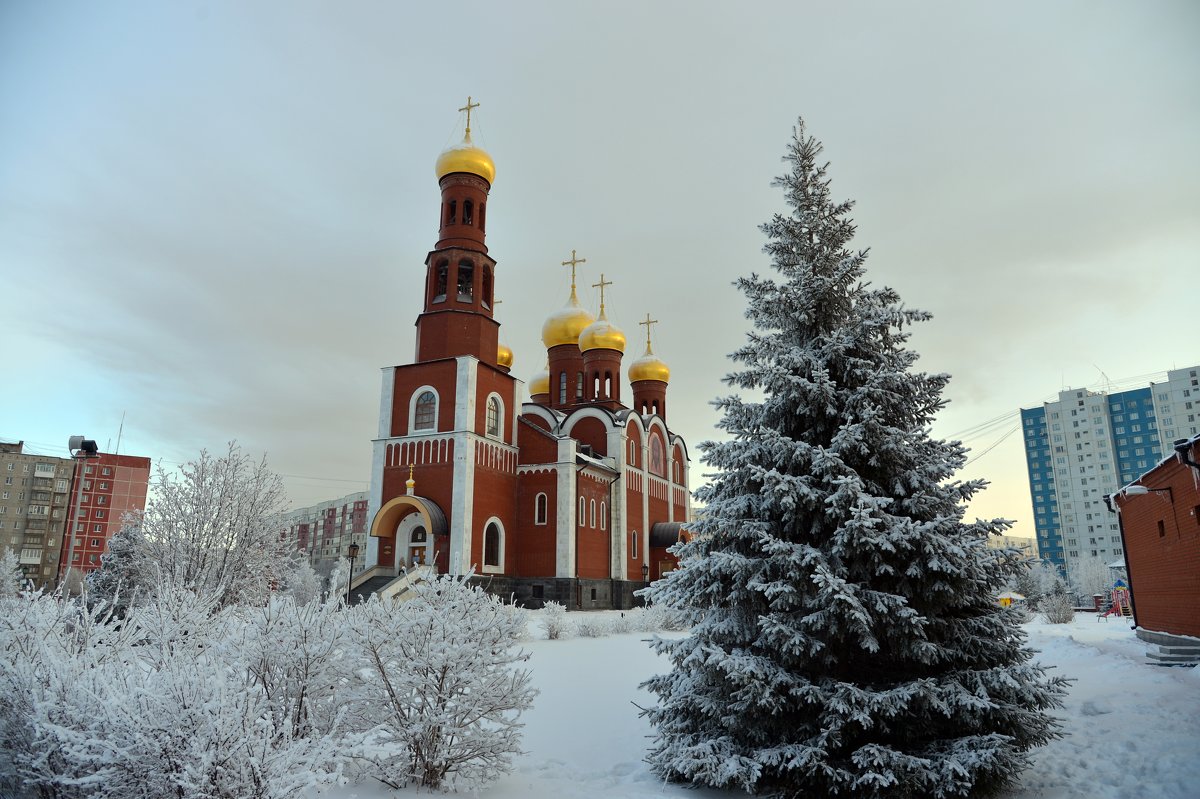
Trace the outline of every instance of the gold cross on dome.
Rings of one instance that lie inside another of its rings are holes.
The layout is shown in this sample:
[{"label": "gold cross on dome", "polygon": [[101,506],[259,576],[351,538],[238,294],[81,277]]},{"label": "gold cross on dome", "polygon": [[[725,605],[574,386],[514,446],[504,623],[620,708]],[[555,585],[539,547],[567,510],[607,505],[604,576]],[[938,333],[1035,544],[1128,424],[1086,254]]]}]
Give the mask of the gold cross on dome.
[{"label": "gold cross on dome", "polygon": [[468,102],[465,106],[458,109],[461,112],[465,111],[467,115],[466,124],[466,134],[469,135],[471,130],[470,125],[471,113],[471,109],[479,107],[480,103],[472,103],[472,98],[468,95]]},{"label": "gold cross on dome", "polygon": [[586,263],[586,259],[576,258],[576,249],[573,249],[571,259],[567,261],[563,261],[561,265],[571,267],[571,283],[572,293],[575,293],[576,283],[576,269],[579,264]]},{"label": "gold cross on dome", "polygon": [[647,320],[637,323],[646,327],[647,344],[647,348],[649,351],[651,338],[651,325],[659,323],[659,320],[653,320],[648,312],[645,319]]},{"label": "gold cross on dome", "polygon": [[600,310],[602,315],[604,313],[605,303],[604,295],[605,293],[605,287],[614,284],[610,281],[606,281],[603,273],[601,273],[601,280],[596,284],[592,284],[592,287],[600,289]]},{"label": "gold cross on dome", "polygon": [[413,472],[415,464],[410,463],[409,466],[410,473],[409,476],[409,480],[412,481],[413,479]]}]

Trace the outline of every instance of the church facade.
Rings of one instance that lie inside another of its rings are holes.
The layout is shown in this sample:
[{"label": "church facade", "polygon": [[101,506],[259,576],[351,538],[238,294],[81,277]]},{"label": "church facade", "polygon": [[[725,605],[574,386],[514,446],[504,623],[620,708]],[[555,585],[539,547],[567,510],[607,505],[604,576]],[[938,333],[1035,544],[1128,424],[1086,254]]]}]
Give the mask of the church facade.
[{"label": "church facade", "polygon": [[434,564],[439,572],[462,573],[473,570],[487,590],[530,604],[554,600],[574,609],[623,608],[636,604],[633,592],[675,565],[667,548],[679,540],[690,513],[686,443],[667,425],[668,366],[650,350],[650,317],[646,321],[646,353],[628,365],[629,401],[623,396],[621,375],[626,338],[605,316],[602,276],[600,313],[596,318],[578,304],[574,268],[585,261],[571,254],[572,286],[567,304],[545,321],[546,368],[526,385],[511,373],[513,353],[499,342],[500,325],[494,318],[497,263],[486,247],[487,205],[496,167],[488,154],[470,141],[470,101],[464,142],[439,156],[436,171],[441,191],[440,236],[425,261],[423,309],[417,317],[414,361],[383,369],[378,436],[374,441],[369,513],[371,520],[363,577],[380,584],[414,564]]}]

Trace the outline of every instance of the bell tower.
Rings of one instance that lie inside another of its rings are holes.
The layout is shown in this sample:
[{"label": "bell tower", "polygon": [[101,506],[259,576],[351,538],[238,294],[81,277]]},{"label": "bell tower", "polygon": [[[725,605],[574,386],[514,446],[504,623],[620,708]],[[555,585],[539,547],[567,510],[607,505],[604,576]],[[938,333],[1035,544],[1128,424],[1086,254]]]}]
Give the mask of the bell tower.
[{"label": "bell tower", "polygon": [[495,166],[489,154],[471,140],[471,111],[479,106],[468,98],[468,104],[458,111],[466,111],[467,119],[463,142],[440,154],[435,166],[441,192],[438,241],[427,257],[423,312],[418,316],[415,361],[420,362],[470,355],[491,366],[497,366],[499,325],[494,318],[494,284],[496,261],[489,256],[485,240],[488,195],[495,175]]}]

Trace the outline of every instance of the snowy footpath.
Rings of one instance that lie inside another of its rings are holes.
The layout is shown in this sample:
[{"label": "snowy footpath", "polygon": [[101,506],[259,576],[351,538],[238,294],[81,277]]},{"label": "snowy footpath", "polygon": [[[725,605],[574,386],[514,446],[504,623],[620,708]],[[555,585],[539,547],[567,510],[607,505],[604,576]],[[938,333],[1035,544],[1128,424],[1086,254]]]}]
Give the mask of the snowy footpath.
[{"label": "snowy footpath", "polygon": [[[1003,799],[1195,799],[1200,796],[1200,669],[1149,665],[1145,646],[1122,621],[1098,621],[1088,613],[1067,625],[1051,625],[1038,621],[1025,626],[1039,659],[1075,679],[1064,709],[1058,712],[1068,736],[1039,750],[1020,787],[1005,794]],[[691,799],[729,799],[746,794],[666,785],[652,775],[643,759],[651,730],[633,704],[650,702],[649,695],[637,690],[637,683],[667,666],[646,647],[644,632],[605,637],[526,641],[535,686],[540,690],[533,709],[525,715],[524,754],[516,759],[515,770],[479,794],[487,799],[526,799],[541,797],[687,797]],[[412,788],[395,792],[381,786],[361,784],[319,794],[338,799],[380,799],[391,796],[428,796]]]}]

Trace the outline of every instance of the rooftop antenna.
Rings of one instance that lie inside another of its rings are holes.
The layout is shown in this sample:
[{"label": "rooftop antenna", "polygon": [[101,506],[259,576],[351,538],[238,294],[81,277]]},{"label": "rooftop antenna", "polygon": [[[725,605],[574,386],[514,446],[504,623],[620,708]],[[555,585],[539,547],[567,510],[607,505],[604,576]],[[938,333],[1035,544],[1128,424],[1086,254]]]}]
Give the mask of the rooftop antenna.
[{"label": "rooftop antenna", "polygon": [[113,454],[119,454],[120,443],[123,432],[123,426],[125,418],[127,411],[123,411],[117,439],[117,443],[116,448]]}]

